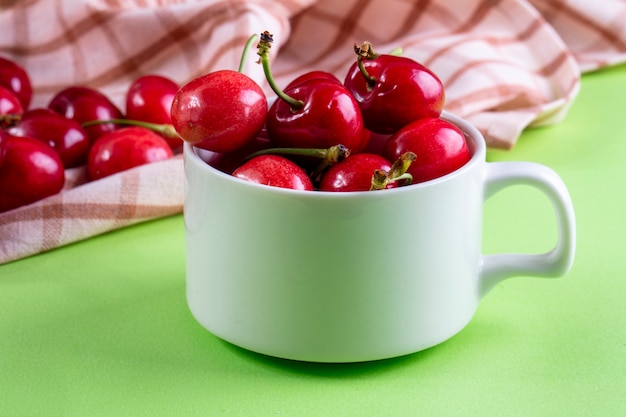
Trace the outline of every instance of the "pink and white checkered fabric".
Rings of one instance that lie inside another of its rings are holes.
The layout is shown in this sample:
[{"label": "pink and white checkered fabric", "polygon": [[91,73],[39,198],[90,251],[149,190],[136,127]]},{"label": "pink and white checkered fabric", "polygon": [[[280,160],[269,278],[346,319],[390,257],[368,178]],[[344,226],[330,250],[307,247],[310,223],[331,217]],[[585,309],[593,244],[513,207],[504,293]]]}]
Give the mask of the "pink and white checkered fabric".
[{"label": "pink and white checkered fabric", "polygon": [[[341,79],[354,58],[353,45],[368,39],[380,52],[402,47],[405,55],[424,63],[437,73],[446,86],[447,100],[446,109],[472,122],[483,132],[490,147],[512,148],[524,127],[561,121],[578,92],[581,73],[626,61],[626,0],[604,0],[598,3],[575,0],[234,0],[92,0],[69,2],[41,0],[12,0],[0,2],[0,54],[21,64],[30,73],[35,93],[31,107],[44,107],[55,93],[66,86],[81,84],[100,89],[123,109],[126,89],[140,75],[152,73],[165,75],[182,84],[199,75],[220,68],[237,68],[243,45],[251,34],[269,30],[275,37],[271,60],[277,81],[282,85],[306,70],[321,69],[335,73]],[[145,166],[89,183],[81,181],[80,169],[68,173],[68,184],[61,194],[0,215],[0,263],[4,263],[131,224],[180,212],[183,204],[183,169],[180,155],[172,160]],[[245,71],[272,94],[252,56]]]}]

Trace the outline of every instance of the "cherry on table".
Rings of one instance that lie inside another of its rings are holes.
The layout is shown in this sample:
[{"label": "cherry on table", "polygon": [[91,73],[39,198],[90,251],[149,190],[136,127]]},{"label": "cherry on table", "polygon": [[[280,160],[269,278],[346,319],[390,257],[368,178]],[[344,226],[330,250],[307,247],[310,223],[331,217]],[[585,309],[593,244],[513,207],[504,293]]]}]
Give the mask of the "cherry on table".
[{"label": "cherry on table", "polygon": [[27,137],[16,137],[0,131],[0,136],[4,153],[0,166],[0,213],[35,202],[49,196],[56,194],[62,190],[65,180],[65,171],[61,160],[56,152],[51,147],[36,139]]},{"label": "cherry on table", "polygon": [[[129,119],[158,124],[171,124],[171,113],[172,103],[179,88],[178,84],[169,78],[156,74],[148,74],[139,77],[132,82],[127,91],[126,96],[126,118]],[[164,136],[164,137],[172,149],[178,148],[182,143],[180,139]]]},{"label": "cherry on table", "polygon": [[8,128],[7,132],[14,136],[22,136],[31,137],[41,141],[52,147],[59,155],[65,168],[72,168],[85,164],[90,146],[90,140],[82,126],[76,121],[65,117],[47,108],[36,108],[25,111],[15,126]]},{"label": "cherry on table", "polygon": [[6,88],[14,94],[20,102],[23,108],[24,109],[28,109],[32,98],[32,87],[30,78],[25,69],[14,61],[6,58],[0,57],[0,85]]},{"label": "cherry on table", "polygon": [[[58,92],[50,101],[47,107],[52,110],[70,119],[76,120],[80,124],[96,120],[104,120],[119,119],[123,117],[121,110],[103,93],[93,88],[82,86],[70,86]],[[84,128],[92,143],[99,137],[116,129],[116,125],[112,123],[103,123],[94,125]]]},{"label": "cherry on table", "polygon": [[173,156],[173,151],[162,136],[149,129],[136,126],[119,128],[102,136],[91,146],[87,161],[87,173],[90,180],[95,180],[141,165],[164,160]]}]

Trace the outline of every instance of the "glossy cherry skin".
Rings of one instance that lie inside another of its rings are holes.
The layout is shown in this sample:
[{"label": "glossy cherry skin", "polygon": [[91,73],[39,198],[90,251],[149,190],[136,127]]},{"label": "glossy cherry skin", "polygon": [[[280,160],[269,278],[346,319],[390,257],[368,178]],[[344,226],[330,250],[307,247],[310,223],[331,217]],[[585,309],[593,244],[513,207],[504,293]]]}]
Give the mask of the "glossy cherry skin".
[{"label": "glossy cherry skin", "polygon": [[15,62],[6,58],[0,57],[0,86],[2,86],[13,92],[22,105],[23,109],[28,109],[32,98],[32,88],[31,81],[27,72],[19,65]]},{"label": "glossy cherry skin", "polygon": [[284,90],[285,94],[305,104],[299,109],[294,109],[285,101],[281,99],[276,99],[269,110],[266,124],[269,138],[273,146],[278,147],[311,148],[325,149],[340,144],[348,148],[354,154],[364,149],[367,144],[368,135],[364,133],[363,119],[357,103],[348,90],[340,84],[324,79],[307,79],[293,88]]},{"label": "glossy cherry skin", "polygon": [[346,76],[344,83],[354,96],[362,110],[365,126],[375,133],[391,134],[417,119],[431,117],[439,117],[445,103],[445,94],[444,87],[440,79],[430,70],[416,61],[406,57],[387,55],[382,55],[374,60],[365,60],[363,63],[370,76],[375,77],[376,81],[373,86],[369,86],[365,78],[359,69],[356,62],[351,66]]},{"label": "glossy cherry skin", "polygon": [[383,156],[390,160],[395,160],[408,151],[415,153],[416,159],[410,166],[407,172],[413,176],[413,183],[418,183],[434,179],[450,173],[465,165],[472,157],[465,137],[462,131],[453,124],[440,118],[427,118],[418,120],[406,126],[389,138],[383,149]]},{"label": "glossy cherry skin", "polygon": [[23,113],[24,109],[20,101],[14,93],[6,88],[0,86],[0,115],[18,115]]},{"label": "glossy cherry skin", "polygon": [[256,137],[264,125],[268,106],[266,97],[260,86],[253,80],[244,74],[230,70],[220,70],[197,77],[181,87],[174,98],[171,109],[172,124],[180,136],[186,141],[197,147],[215,152],[231,152],[241,148]]},{"label": "glossy cherry skin", "polygon": [[[155,74],[150,74],[139,77],[131,83],[126,95],[126,119],[135,120],[159,124],[171,124],[171,109],[173,100],[179,88],[178,84],[169,78]],[[172,149],[176,149],[182,145],[182,141],[177,138],[172,138],[164,137]]]},{"label": "glossy cherry skin", "polygon": [[16,126],[10,128],[6,131],[15,136],[23,136],[35,138],[51,146],[59,155],[65,168],[72,168],[85,164],[90,146],[90,141],[85,131],[78,122],[63,116],[46,108],[38,108],[25,111],[19,122]]},{"label": "glossy cherry skin", "polygon": [[0,166],[0,213],[29,204],[58,193],[62,190],[65,180],[65,172],[61,161],[58,155],[52,148],[38,140],[26,137],[16,137],[2,133],[4,145],[4,157]]},{"label": "glossy cherry skin", "polygon": [[[68,118],[75,120],[81,124],[89,121],[118,119],[123,117],[121,110],[105,95],[99,91],[92,88],[81,86],[72,86],[58,92],[51,100],[48,105],[48,108]],[[100,136],[116,129],[116,125],[111,122],[84,127],[92,143]]]},{"label": "glossy cherry skin", "polygon": [[285,157],[269,154],[254,157],[235,170],[232,175],[237,178],[251,182],[270,186],[300,190],[310,191],[315,190],[312,182],[305,171],[299,166]]},{"label": "glossy cherry skin", "polygon": [[[372,177],[376,170],[381,170],[388,172],[391,168],[391,163],[385,158],[378,154],[364,153],[353,154],[344,160],[330,167],[324,174],[321,179],[319,187],[319,191],[347,192],[362,191],[366,191],[370,190]],[[390,182],[386,188],[393,188],[397,186],[397,182]]]},{"label": "glossy cherry skin", "polygon": [[90,180],[95,180],[138,166],[167,159],[173,156],[172,150],[163,137],[151,130],[141,127],[131,126],[133,127],[124,127],[108,133],[100,137],[92,146],[89,153],[87,163],[87,172]]},{"label": "glossy cherry skin", "polygon": [[293,88],[307,81],[315,79],[327,80],[341,85],[341,81],[333,74],[325,71],[319,70],[313,70],[300,75],[291,81],[285,88],[285,90]]}]

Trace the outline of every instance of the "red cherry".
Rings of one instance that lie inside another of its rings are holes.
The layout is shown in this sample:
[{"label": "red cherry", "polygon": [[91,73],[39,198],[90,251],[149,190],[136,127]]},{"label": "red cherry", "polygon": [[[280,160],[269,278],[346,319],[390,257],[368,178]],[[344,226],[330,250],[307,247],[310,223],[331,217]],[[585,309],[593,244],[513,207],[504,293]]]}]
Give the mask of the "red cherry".
[{"label": "red cherry", "polygon": [[285,90],[293,88],[306,81],[314,79],[320,79],[330,81],[341,85],[341,81],[333,74],[325,71],[317,70],[313,70],[298,76],[289,83],[285,88]]},{"label": "red cherry", "polygon": [[[127,92],[126,99],[126,118],[129,119],[158,124],[171,124],[171,118],[170,114],[174,98],[179,88],[178,84],[166,77],[154,74],[150,74],[139,77],[131,84]],[[164,137],[170,146],[174,149],[178,148],[181,144],[181,140],[177,138]]]},{"label": "red cherry", "polygon": [[270,107],[266,124],[268,133],[273,146],[280,147],[305,148],[327,148],[341,143],[353,153],[361,152],[367,144],[368,137],[364,132],[363,119],[357,103],[347,89],[340,84],[324,79],[311,79],[299,83],[296,87],[283,91],[286,95],[302,103],[301,108],[295,108],[289,103],[279,98]]},{"label": "red cherry", "polygon": [[52,148],[38,140],[26,137],[16,137],[0,132],[0,136],[4,135],[4,156],[0,165],[0,213],[35,202],[46,197],[56,194],[62,190],[65,179],[65,175],[62,163],[58,155]]},{"label": "red cherry", "polygon": [[167,159],[173,156],[173,152],[163,137],[151,130],[141,127],[132,126],[118,129],[101,136],[92,146],[89,153],[87,163],[87,172],[90,180],[95,180],[141,165]]},{"label": "red cherry", "polygon": [[32,96],[32,86],[29,76],[23,67],[22,67],[15,62],[6,58],[0,57],[0,86],[2,86],[13,92],[22,105],[23,109],[27,109],[30,104]]},{"label": "red cherry", "polygon": [[174,98],[171,109],[172,124],[180,136],[186,141],[197,147],[215,152],[231,152],[244,146],[256,137],[264,125],[267,112],[267,99],[261,87],[253,80],[240,72],[229,70],[219,70],[199,77],[182,86]]},{"label": "red cherry", "polygon": [[70,168],[84,165],[86,161],[90,146],[90,141],[85,131],[77,121],[67,118],[51,110],[44,108],[39,108],[25,111],[17,125],[6,130],[14,136],[31,137],[39,140],[51,146],[59,155],[65,168]]},{"label": "red cherry", "polygon": [[268,135],[273,146],[285,148],[303,148],[322,149],[341,144],[355,153],[365,148],[368,137],[364,132],[363,119],[358,104],[347,89],[326,73],[314,72],[306,73],[292,82],[290,87],[283,90],[279,89],[272,75],[269,60],[269,52],[274,39],[271,33],[264,31],[258,44],[258,53],[268,84],[278,97],[269,109],[266,124]]},{"label": "red cherry", "polygon": [[283,188],[288,188],[298,190],[312,191],[314,188],[312,183],[306,172],[295,163],[284,157],[276,155],[267,154],[254,157],[235,170],[232,175],[235,177],[254,183]]},{"label": "red cherry", "polygon": [[440,118],[428,118],[415,121],[400,130],[389,138],[383,149],[383,156],[390,160],[395,160],[406,152],[413,152],[417,157],[407,170],[413,177],[413,183],[418,183],[440,177],[456,170],[469,161],[471,155],[463,132],[453,124]]},{"label": "red cherry", "polygon": [[410,58],[392,55],[381,55],[374,59],[361,60],[363,65],[370,78],[366,78],[359,68],[358,62],[353,64],[347,73],[344,83],[354,96],[362,110],[365,126],[376,133],[391,134],[417,119],[431,117],[439,117],[445,102],[444,86],[440,80],[432,71]]},{"label": "red cherry", "polygon": [[13,92],[1,86],[0,87],[0,115],[18,115],[24,113],[24,108],[19,100]]},{"label": "red cherry", "polygon": [[[88,87],[78,86],[72,86],[58,92],[51,100],[48,105],[48,108],[70,119],[76,120],[79,123],[83,123],[96,120],[105,120],[118,119],[123,117],[122,113],[112,101],[105,95],[97,90]],[[86,127],[85,129],[92,143],[100,136],[116,129],[116,125],[112,123],[103,123]]]},{"label": "red cherry", "polygon": [[[352,154],[344,160],[330,167],[322,177],[319,187],[320,191],[348,192],[357,191],[366,191],[370,190],[372,183],[372,177],[375,171],[380,170],[387,172],[391,169],[392,164],[385,158],[377,154],[365,153]],[[393,188],[397,186],[397,182],[389,182],[386,188]]]}]

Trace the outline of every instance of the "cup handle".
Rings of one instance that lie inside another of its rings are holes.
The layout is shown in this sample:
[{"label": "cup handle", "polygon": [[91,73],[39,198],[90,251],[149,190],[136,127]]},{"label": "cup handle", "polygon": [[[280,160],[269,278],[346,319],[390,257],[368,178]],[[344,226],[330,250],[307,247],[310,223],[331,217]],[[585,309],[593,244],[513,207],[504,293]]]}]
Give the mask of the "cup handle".
[{"label": "cup handle", "polygon": [[575,218],[572,201],[567,188],[558,174],[546,166],[537,163],[527,162],[492,162],[487,164],[487,170],[485,182],[485,200],[504,188],[513,185],[523,184],[532,186],[540,190],[548,197],[552,204],[557,218],[558,238],[555,247],[548,252],[536,254],[495,254],[483,255],[481,259],[481,296],[486,294],[490,290],[500,281],[513,276],[521,276],[556,277],[564,275],[570,270],[574,259],[576,240]]}]

